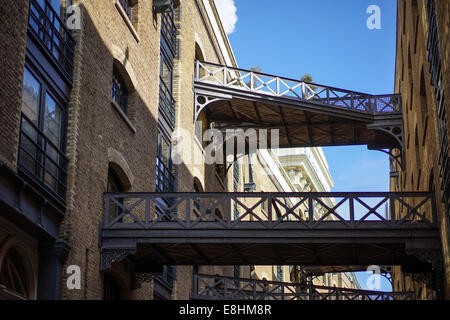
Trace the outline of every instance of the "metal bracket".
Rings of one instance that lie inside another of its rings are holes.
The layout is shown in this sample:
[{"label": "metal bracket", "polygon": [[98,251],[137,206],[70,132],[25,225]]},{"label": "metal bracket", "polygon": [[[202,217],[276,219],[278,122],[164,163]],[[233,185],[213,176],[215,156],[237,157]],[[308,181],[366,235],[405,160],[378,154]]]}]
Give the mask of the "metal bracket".
[{"label": "metal bracket", "polygon": [[417,282],[425,284],[428,288],[435,290],[434,280],[433,277],[433,273],[404,273],[405,276],[409,276],[414,282]]},{"label": "metal bracket", "polygon": [[394,139],[397,143],[397,147],[402,150],[404,150],[404,146],[403,121],[401,120],[392,120],[390,121],[387,120],[383,121],[377,121],[374,123],[366,125],[368,129],[373,130],[381,131],[386,133],[393,137]]},{"label": "metal bracket", "polygon": [[380,275],[382,276],[390,282],[392,286],[392,275],[393,267],[391,266],[386,265],[384,266],[380,266]]},{"label": "metal bracket", "polygon": [[412,249],[406,249],[405,253],[409,255],[411,255],[419,259],[421,262],[426,263],[431,265],[432,270],[441,270],[442,268],[442,260],[439,251],[430,249],[416,249],[410,248]]},{"label": "metal bracket", "polygon": [[154,274],[152,273],[139,273],[133,272],[132,275],[132,286],[133,290],[141,288],[142,284],[145,283],[150,283],[154,278]]},{"label": "metal bracket", "polygon": [[201,111],[211,103],[218,101],[225,100],[230,100],[233,98],[229,95],[226,95],[218,94],[214,96],[209,96],[208,94],[198,93],[196,91],[195,96],[195,108],[194,119],[194,123],[197,121]]},{"label": "metal bracket", "polygon": [[371,147],[369,144],[368,149],[370,150],[374,150],[382,152],[388,154],[391,159],[396,162],[397,162],[400,167],[400,168],[405,169],[404,164],[405,166],[405,160],[404,162],[405,156],[403,150],[397,149],[397,150],[401,151],[397,154],[394,154],[393,151],[395,149],[387,149],[375,147]]},{"label": "metal bracket", "polygon": [[102,270],[106,270],[110,268],[111,268],[111,264],[114,262],[119,262],[125,259],[128,255],[136,253],[136,249],[103,249],[101,252],[100,260],[101,258],[100,269]]}]

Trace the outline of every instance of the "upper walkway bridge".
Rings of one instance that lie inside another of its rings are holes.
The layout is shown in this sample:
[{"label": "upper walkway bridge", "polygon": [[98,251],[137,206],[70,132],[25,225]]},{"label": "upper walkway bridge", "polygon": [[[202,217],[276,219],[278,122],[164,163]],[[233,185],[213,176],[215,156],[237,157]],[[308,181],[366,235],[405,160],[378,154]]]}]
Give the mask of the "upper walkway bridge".
[{"label": "upper walkway bridge", "polygon": [[200,61],[196,61],[194,82],[195,100],[195,120],[197,120],[202,112],[206,112],[208,120],[215,123],[218,128],[229,129],[279,129],[279,147],[306,147],[352,145],[366,145],[371,149],[403,149],[403,128],[401,96],[397,94],[375,95],[320,85],[292,79]]}]

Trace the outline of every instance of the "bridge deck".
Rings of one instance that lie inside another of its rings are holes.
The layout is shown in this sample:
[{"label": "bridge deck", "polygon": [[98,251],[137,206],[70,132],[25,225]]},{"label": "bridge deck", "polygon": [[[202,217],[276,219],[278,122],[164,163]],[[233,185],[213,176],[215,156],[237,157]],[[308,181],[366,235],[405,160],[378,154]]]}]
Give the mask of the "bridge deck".
[{"label": "bridge deck", "polygon": [[280,147],[298,147],[352,145],[360,144],[388,148],[401,147],[403,130],[401,100],[400,95],[373,95],[311,83],[209,63],[197,61],[194,87],[196,95],[196,120],[201,112],[206,112],[209,120],[215,122],[219,128],[228,129],[233,128],[279,129]]},{"label": "bridge deck", "polygon": [[[144,194],[105,194],[105,221],[100,226],[100,239],[103,268],[107,268],[112,261],[131,254],[136,261],[144,265],[152,263],[186,265],[198,264],[213,265],[261,265],[276,264],[281,265],[328,266],[400,265],[414,269],[429,269],[428,264],[420,261],[413,253],[417,250],[438,251],[440,246],[439,234],[434,214],[434,196],[428,193],[225,193],[148,193]],[[121,213],[113,219],[110,215],[112,207],[120,209]],[[241,215],[232,217],[232,209],[237,207]],[[268,213],[265,217],[259,210],[262,205]],[[388,216],[384,211],[387,207],[391,208]]]}]

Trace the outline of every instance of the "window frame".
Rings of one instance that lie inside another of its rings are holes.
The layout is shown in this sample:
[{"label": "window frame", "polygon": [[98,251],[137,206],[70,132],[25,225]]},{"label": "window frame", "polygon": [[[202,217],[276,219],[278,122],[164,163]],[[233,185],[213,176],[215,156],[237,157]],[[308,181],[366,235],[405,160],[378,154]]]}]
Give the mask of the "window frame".
[{"label": "window frame", "polygon": [[[124,77],[117,66],[113,65],[113,70],[111,82],[111,97],[114,102],[119,106],[121,111],[128,117],[130,91],[124,78]],[[119,95],[115,94],[119,91]]]},{"label": "window frame", "polygon": [[[19,170],[29,177],[39,185],[50,192],[60,203],[64,204],[67,187],[67,167],[69,161],[66,156],[68,111],[68,102],[58,92],[59,88],[51,85],[53,82],[30,61],[26,59],[23,72],[22,91],[22,100],[23,98],[24,90],[25,72],[28,71],[33,78],[40,84],[39,93],[39,98],[37,114],[37,124],[29,120],[23,109],[23,99],[21,102],[21,118],[18,149],[17,162]],[[47,95],[55,101],[56,105],[60,108],[61,112],[59,139],[58,144],[54,143],[49,135],[45,134],[45,115]],[[45,169],[46,158],[51,156],[48,151],[42,148],[48,144],[57,151],[58,156],[57,160],[52,158],[53,162],[57,163],[56,169],[58,174],[56,177],[49,171]],[[30,142],[36,145],[35,158],[25,152],[25,146],[22,135],[33,142]],[[24,130],[24,120],[31,123],[37,135],[36,140],[30,138]],[[31,158],[34,163],[33,168],[27,166],[21,158],[22,153]],[[50,173],[56,183],[56,188],[45,181],[45,173]]]}]

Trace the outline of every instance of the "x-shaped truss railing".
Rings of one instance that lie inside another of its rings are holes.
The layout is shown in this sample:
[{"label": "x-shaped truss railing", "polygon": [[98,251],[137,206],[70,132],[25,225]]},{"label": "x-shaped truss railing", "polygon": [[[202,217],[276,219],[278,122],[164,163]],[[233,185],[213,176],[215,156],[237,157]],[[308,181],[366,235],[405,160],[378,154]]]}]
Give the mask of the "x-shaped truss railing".
[{"label": "x-shaped truss railing", "polygon": [[401,96],[397,94],[381,95],[374,95],[326,86],[278,76],[210,63],[200,61],[196,61],[195,81],[201,83],[212,84],[221,87],[232,88],[248,92],[272,96],[290,98],[337,107],[373,114],[400,113],[402,109],[401,104]]},{"label": "x-shaped truss railing", "polygon": [[[383,224],[386,228],[411,227],[417,224],[435,226],[437,222],[434,194],[423,192],[375,192],[359,193],[349,192],[285,193],[278,193],[252,192],[245,193],[105,193],[105,219],[103,223],[104,229],[127,225],[134,228],[149,229],[167,228],[169,222],[185,229],[193,229],[201,227],[201,223],[208,222],[209,227],[217,229],[234,229],[245,223],[259,224],[261,228],[270,229],[276,229],[280,224],[296,223],[311,229],[318,228],[327,223],[340,223],[341,227],[351,229],[356,229],[367,223],[376,222]],[[234,207],[240,215],[234,215]]]},{"label": "x-shaped truss railing", "polygon": [[315,285],[262,280],[227,277],[214,275],[194,274],[194,283],[193,292],[190,297],[194,299],[240,300],[414,300],[416,295],[412,292],[387,292],[357,289],[320,286]]}]

